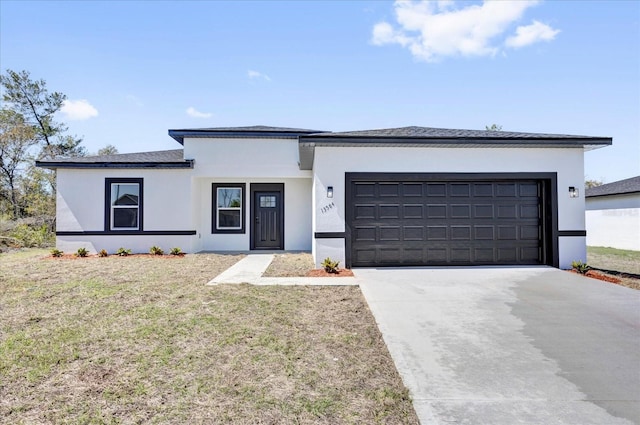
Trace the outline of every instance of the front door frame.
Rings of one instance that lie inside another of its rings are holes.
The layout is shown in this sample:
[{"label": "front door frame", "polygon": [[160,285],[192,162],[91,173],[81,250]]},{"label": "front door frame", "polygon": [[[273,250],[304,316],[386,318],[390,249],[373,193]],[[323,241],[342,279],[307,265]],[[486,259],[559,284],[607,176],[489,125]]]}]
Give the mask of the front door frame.
[{"label": "front door frame", "polygon": [[[285,218],[284,219],[285,212],[285,198],[284,183],[250,183],[250,218],[249,222],[250,240],[250,249],[253,250],[273,249],[280,250],[284,250],[285,238],[284,228]],[[276,248],[256,248],[255,234],[256,218],[256,206],[255,204],[256,194],[260,192],[280,192],[280,203],[278,207],[280,211],[280,218],[278,223],[280,236],[280,247]]]}]

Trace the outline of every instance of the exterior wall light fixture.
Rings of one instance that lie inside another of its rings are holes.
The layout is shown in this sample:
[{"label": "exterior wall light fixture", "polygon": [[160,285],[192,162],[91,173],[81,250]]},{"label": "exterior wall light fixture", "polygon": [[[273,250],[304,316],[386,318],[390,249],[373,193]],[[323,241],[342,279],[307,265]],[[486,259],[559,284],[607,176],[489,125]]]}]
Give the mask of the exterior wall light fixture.
[{"label": "exterior wall light fixture", "polygon": [[327,198],[333,198],[333,186],[328,186],[327,189]]},{"label": "exterior wall light fixture", "polygon": [[569,187],[569,197],[572,198],[578,198],[579,196],[579,192],[578,188],[571,186],[573,187]]}]

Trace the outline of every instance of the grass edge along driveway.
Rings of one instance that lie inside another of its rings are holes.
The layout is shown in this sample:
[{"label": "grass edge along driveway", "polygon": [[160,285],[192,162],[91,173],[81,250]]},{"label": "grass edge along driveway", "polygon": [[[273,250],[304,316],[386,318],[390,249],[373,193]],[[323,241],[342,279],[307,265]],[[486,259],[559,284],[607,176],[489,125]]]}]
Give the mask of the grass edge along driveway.
[{"label": "grass edge along driveway", "polygon": [[258,424],[283,423],[418,423],[407,391],[401,381],[362,294],[358,287],[259,287],[247,285],[203,286],[206,282],[242,257],[229,255],[199,254],[180,258],[138,256],[77,259],[51,259],[43,249],[0,254],[0,423],[247,423]]}]

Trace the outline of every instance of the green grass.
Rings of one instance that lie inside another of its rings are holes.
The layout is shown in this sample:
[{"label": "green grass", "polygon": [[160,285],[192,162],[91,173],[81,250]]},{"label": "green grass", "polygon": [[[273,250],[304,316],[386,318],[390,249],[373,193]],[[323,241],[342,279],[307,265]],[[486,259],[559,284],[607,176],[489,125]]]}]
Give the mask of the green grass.
[{"label": "green grass", "polygon": [[241,256],[204,255],[52,259],[43,249],[0,254],[0,424],[62,423],[87,424],[158,423],[295,423],[299,424],[372,423],[418,423],[407,392],[397,373],[358,287],[279,287],[240,285],[204,286],[206,282],[238,260]]}]

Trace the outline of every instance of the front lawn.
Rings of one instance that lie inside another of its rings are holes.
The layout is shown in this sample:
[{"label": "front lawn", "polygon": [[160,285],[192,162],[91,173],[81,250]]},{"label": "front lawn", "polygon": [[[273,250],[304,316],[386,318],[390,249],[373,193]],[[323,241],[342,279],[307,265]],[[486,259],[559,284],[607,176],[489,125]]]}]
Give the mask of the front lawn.
[{"label": "front lawn", "polygon": [[0,423],[236,423],[251,424],[300,423],[418,423],[413,408],[364,299],[357,287],[272,287],[241,285],[204,286],[209,280],[242,257],[210,254],[153,257],[145,256],[72,259],[51,259],[43,249],[0,254]]}]

